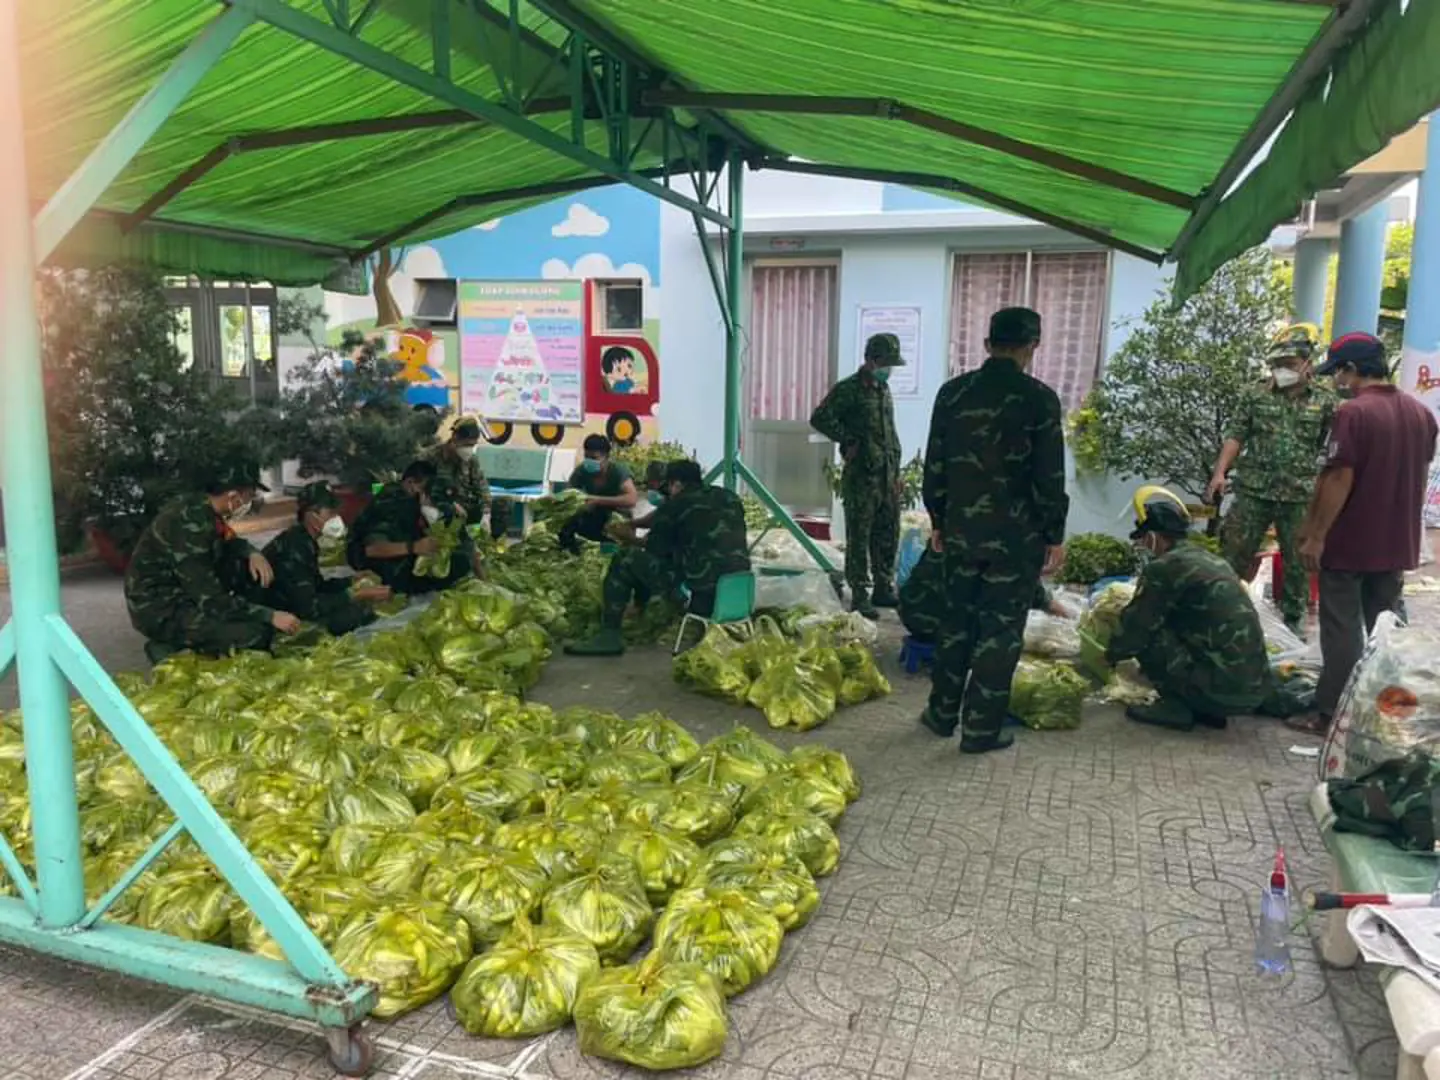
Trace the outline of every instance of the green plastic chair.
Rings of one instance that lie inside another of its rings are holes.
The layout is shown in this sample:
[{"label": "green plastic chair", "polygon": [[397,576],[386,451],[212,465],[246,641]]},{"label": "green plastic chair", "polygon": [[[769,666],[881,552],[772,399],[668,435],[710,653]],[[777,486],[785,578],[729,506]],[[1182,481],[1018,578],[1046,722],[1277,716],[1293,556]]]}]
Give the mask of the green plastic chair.
[{"label": "green plastic chair", "polygon": [[744,627],[748,633],[753,633],[753,618],[756,590],[756,578],[754,572],[747,571],[722,575],[716,582],[714,603],[709,618],[690,611],[688,605],[693,598],[686,589],[687,608],[680,625],[672,655],[679,654],[687,627],[693,620],[708,629],[712,625],[739,625]]}]

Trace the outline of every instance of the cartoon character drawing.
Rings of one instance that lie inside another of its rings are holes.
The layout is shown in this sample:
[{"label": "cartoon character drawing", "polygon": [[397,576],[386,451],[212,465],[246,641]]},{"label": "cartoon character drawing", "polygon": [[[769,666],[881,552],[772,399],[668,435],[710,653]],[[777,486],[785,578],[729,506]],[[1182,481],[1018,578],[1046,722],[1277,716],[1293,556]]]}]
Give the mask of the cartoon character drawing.
[{"label": "cartoon character drawing", "polygon": [[390,358],[402,366],[398,377],[411,385],[406,395],[407,403],[417,408],[445,409],[450,403],[450,387],[441,369],[444,365],[444,342],[428,329],[418,328],[403,328],[399,334]]},{"label": "cartoon character drawing", "polygon": [[645,384],[647,372],[643,360],[639,360],[629,347],[615,345],[605,349],[601,358],[601,372],[607,387],[611,393],[630,395],[645,393]]}]

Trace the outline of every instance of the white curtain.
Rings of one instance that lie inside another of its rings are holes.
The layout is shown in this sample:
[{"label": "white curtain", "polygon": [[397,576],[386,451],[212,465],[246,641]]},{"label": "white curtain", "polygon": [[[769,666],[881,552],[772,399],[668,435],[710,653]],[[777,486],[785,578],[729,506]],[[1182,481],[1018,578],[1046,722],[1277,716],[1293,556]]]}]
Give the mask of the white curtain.
[{"label": "white curtain", "polygon": [[832,338],[836,269],[833,265],[776,264],[753,266],[749,327],[749,353],[747,398],[750,417],[763,420],[808,422],[811,413],[826,393],[832,376]]}]

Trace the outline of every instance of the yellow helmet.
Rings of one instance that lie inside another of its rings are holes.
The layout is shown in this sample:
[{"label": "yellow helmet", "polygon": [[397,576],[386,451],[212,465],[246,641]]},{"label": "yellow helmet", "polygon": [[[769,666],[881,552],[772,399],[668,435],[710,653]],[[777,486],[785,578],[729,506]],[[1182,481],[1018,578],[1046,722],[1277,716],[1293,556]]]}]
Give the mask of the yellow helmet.
[{"label": "yellow helmet", "polygon": [[1146,532],[1183,536],[1190,531],[1191,517],[1183,501],[1168,489],[1154,485],[1146,485],[1137,489],[1132,498],[1135,517],[1135,527],[1130,539],[1137,539]]},{"label": "yellow helmet", "polygon": [[1276,333],[1271,339],[1266,358],[1269,365],[1296,358],[1309,360],[1320,347],[1321,332],[1314,323],[1301,322],[1288,325]]}]

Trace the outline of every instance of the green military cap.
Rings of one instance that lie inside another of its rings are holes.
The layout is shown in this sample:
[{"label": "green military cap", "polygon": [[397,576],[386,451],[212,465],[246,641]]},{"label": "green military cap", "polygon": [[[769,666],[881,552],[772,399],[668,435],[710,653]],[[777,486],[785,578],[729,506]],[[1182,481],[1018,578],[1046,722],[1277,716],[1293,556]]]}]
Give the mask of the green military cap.
[{"label": "green military cap", "polygon": [[339,499],[334,493],[326,481],[314,481],[303,486],[297,497],[298,507],[303,511],[314,509],[338,509],[341,505]]},{"label": "green military cap", "polygon": [[452,431],[452,437],[458,440],[467,441],[478,441],[481,437],[481,428],[479,422],[471,417],[463,417],[456,422]]},{"label": "green military cap", "polygon": [[213,494],[228,491],[251,490],[266,492],[270,490],[267,486],[260,482],[260,469],[256,463],[242,459],[220,464],[209,471],[205,485],[206,491]]},{"label": "green military cap", "polygon": [[1025,307],[1008,307],[997,311],[991,316],[988,338],[992,345],[1013,346],[1023,346],[1040,341],[1042,324],[1040,314],[1035,310]]},{"label": "green military cap", "polygon": [[904,366],[905,362],[901,354],[899,338],[894,333],[880,333],[871,336],[866,342],[863,359],[883,367]]}]

